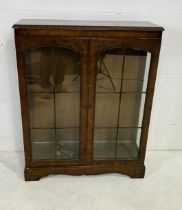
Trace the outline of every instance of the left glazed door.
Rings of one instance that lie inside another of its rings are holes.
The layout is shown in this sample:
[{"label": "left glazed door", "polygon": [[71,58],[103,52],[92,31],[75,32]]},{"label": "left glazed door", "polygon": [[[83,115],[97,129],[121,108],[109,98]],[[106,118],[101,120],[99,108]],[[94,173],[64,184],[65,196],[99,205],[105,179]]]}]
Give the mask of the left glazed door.
[{"label": "left glazed door", "polygon": [[25,38],[16,38],[16,42],[20,90],[24,138],[26,163],[30,166],[43,166],[50,165],[54,166],[63,165],[84,165],[86,145],[87,111],[87,100],[88,96],[87,79],[87,52],[88,46],[87,41],[79,39],[69,38],[55,38],[47,39],[34,37],[33,39]]}]

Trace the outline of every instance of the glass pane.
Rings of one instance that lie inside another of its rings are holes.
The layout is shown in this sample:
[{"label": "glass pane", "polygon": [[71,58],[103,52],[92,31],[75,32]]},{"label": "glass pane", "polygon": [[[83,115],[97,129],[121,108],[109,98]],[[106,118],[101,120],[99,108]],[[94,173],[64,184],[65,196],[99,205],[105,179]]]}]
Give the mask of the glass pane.
[{"label": "glass pane", "polygon": [[119,128],[118,132],[117,147],[117,159],[129,159],[136,158],[138,154],[138,150],[139,146],[138,144],[140,139],[141,129],[133,128]]},{"label": "glass pane", "polygon": [[56,93],[56,124],[58,128],[63,127],[79,127],[79,118],[80,102],[80,98],[79,93]]},{"label": "glass pane", "polygon": [[94,134],[94,159],[114,159],[115,157],[115,142],[117,130],[115,129],[97,129],[96,127]]},{"label": "glass pane", "polygon": [[121,73],[123,61],[123,56],[121,55],[115,55],[104,53],[102,53],[97,56],[97,76],[96,91],[99,92],[118,92],[120,91],[121,81]]},{"label": "glass pane", "polygon": [[54,126],[54,98],[52,94],[48,93],[30,93],[28,94],[29,104],[30,122],[31,129],[32,128],[53,128]]},{"label": "glass pane", "polygon": [[144,107],[145,98],[145,94],[139,93],[124,93],[121,98],[120,109],[119,126],[122,127],[140,127],[142,126],[142,122]]},{"label": "glass pane", "polygon": [[[32,147],[33,159],[79,159],[79,147],[80,105],[80,96],[81,58],[79,53],[66,48],[54,46],[47,46],[30,50],[25,53],[26,76],[28,83],[27,89],[28,93],[29,112],[31,132]],[[70,149],[72,152],[68,153]],[[76,128],[76,131],[73,129]]]},{"label": "glass pane", "polygon": [[32,157],[34,160],[49,159],[54,159],[55,157],[55,151],[54,153],[55,148],[55,144],[54,140],[55,140],[54,130],[52,129],[31,129],[31,133],[32,147]]},{"label": "glass pane", "polygon": [[96,95],[96,99],[95,116],[95,127],[115,127],[117,124],[117,114],[119,104],[118,103],[119,98],[119,94],[115,94],[109,93],[108,94],[104,93],[97,93]]},{"label": "glass pane", "polygon": [[[27,51],[25,55],[26,70],[26,74],[28,85],[28,91],[33,92],[48,92],[53,91],[53,86],[51,85],[51,81],[52,77],[50,75],[51,63],[49,57],[50,57],[50,53],[49,52],[51,48],[49,47],[43,47],[45,48],[41,48],[30,50],[32,51]],[[45,84],[48,83],[47,85]]]},{"label": "glass pane", "polygon": [[150,63],[150,53],[144,51],[139,49],[125,48],[116,48],[97,54],[97,62],[96,69],[97,73],[96,86],[95,120],[94,129],[94,159],[123,159],[137,158],[140,139],[140,132],[142,125],[144,107],[148,75]]},{"label": "glass pane", "polygon": [[70,91],[74,90],[79,92],[79,84],[81,68],[81,63],[80,54],[68,49],[54,46],[49,46],[47,47],[43,47],[32,50],[26,52],[25,58],[27,79],[28,83],[28,90],[31,92],[48,92],[53,91],[54,87],[56,88],[56,91]]},{"label": "glass pane", "polygon": [[[150,61],[150,57],[151,57],[150,53],[146,53],[145,51],[141,51],[134,55],[126,55],[125,58],[124,66],[123,79],[123,84],[122,91],[125,92],[146,92],[147,82],[149,70]],[[139,54],[141,55],[136,55]]]},{"label": "glass pane", "polygon": [[56,149],[57,159],[79,159],[79,130],[78,128],[76,129],[57,129],[56,132],[56,143],[57,141]]}]

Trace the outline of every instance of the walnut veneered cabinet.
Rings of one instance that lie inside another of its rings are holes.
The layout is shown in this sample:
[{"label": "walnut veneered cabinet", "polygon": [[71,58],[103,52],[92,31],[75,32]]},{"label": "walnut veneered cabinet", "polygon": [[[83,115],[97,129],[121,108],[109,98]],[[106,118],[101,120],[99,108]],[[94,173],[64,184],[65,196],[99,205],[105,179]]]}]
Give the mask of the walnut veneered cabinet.
[{"label": "walnut veneered cabinet", "polygon": [[38,180],[42,177],[51,174],[69,174],[74,175],[107,173],[116,172],[125,174],[131,177],[142,178],[145,172],[144,162],[148,132],[153,95],[160,49],[163,28],[149,22],[89,21],[33,20],[22,20],[13,26],[15,33],[16,50],[20,92],[24,142],[25,162],[25,180]]}]

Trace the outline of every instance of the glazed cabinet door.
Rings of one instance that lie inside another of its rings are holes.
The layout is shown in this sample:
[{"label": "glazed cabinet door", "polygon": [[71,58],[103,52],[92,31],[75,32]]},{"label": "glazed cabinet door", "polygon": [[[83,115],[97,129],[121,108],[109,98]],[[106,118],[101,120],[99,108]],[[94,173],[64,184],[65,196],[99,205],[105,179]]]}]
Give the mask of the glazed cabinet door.
[{"label": "glazed cabinet door", "polygon": [[18,66],[20,90],[22,112],[24,140],[25,148],[26,164],[32,166],[48,166],[71,165],[83,165],[85,158],[85,150],[87,118],[87,46],[87,41],[71,38],[39,38],[33,37],[33,39],[24,37],[16,37],[16,42]]},{"label": "glazed cabinet door", "polygon": [[[89,109],[88,114],[89,118],[88,135],[88,162],[96,164],[114,164],[130,161],[136,162],[143,161],[148,129],[155,77],[155,64],[158,58],[158,49],[161,43],[157,40],[126,40],[111,40],[92,40],[90,50],[90,75],[89,98]],[[148,86],[149,70],[152,76]]]}]

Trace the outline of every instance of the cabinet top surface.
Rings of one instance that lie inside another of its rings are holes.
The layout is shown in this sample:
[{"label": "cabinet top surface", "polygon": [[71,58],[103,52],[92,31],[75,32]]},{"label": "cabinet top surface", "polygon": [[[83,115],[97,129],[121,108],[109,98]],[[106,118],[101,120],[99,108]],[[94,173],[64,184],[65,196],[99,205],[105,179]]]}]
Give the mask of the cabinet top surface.
[{"label": "cabinet top surface", "polygon": [[63,28],[70,29],[68,28],[80,29],[80,27],[84,30],[126,30],[145,31],[164,31],[163,27],[157,25],[150,22],[142,21],[98,21],[70,20],[63,20],[33,19],[22,19],[15,24],[14,23],[13,28]]}]

